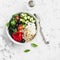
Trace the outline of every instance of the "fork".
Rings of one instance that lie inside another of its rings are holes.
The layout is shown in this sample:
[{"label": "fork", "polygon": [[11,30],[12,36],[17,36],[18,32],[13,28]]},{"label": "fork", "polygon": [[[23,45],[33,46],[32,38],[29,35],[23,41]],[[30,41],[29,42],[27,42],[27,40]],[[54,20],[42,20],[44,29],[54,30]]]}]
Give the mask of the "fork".
[{"label": "fork", "polygon": [[46,39],[43,33],[42,28],[40,22],[40,18],[35,12],[34,15],[39,21],[38,22],[39,24],[39,28],[41,29],[39,29],[42,37],[45,44],[49,44],[49,41],[46,41]]}]

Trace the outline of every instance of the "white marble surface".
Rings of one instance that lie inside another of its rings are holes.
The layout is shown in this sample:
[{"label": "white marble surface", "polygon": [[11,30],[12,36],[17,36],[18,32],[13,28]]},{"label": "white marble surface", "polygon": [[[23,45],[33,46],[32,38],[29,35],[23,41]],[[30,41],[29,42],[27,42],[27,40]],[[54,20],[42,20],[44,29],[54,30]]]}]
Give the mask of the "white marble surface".
[{"label": "white marble surface", "polygon": [[[28,9],[26,4],[28,4],[26,3],[30,0],[0,0],[0,60],[60,60],[60,0],[34,0],[36,5],[33,9]],[[31,13],[36,13],[40,16],[41,20],[41,25],[43,29],[44,34],[47,40],[51,42],[50,43],[49,45],[44,44],[44,43],[40,34],[38,34],[35,40],[31,42],[36,42],[34,43],[38,44],[38,47],[37,48],[33,48],[29,45],[32,43],[27,43],[26,45],[22,45],[24,46],[14,44],[11,42],[6,34],[5,29],[5,25],[6,23],[11,17],[14,13],[20,12],[23,11],[29,11]],[[24,53],[25,48],[26,49],[30,49],[31,51],[28,53]]]}]

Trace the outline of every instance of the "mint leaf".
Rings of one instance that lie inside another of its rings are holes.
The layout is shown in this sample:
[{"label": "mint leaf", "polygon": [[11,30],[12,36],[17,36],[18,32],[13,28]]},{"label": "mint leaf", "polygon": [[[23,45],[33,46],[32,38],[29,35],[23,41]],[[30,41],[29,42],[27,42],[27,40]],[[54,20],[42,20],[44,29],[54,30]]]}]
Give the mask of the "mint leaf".
[{"label": "mint leaf", "polygon": [[32,48],[33,47],[37,47],[38,45],[34,43],[31,43]]},{"label": "mint leaf", "polygon": [[26,52],[26,53],[31,51],[28,49],[27,49],[23,51]]}]

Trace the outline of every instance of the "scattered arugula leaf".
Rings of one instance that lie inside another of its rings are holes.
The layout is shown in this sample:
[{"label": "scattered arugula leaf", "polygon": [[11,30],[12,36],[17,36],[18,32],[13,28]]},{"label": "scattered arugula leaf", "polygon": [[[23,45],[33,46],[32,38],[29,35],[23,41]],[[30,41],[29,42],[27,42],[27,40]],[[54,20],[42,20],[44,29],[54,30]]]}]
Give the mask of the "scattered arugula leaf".
[{"label": "scattered arugula leaf", "polygon": [[33,47],[37,47],[38,45],[34,43],[31,43],[32,48]]},{"label": "scattered arugula leaf", "polygon": [[26,53],[31,51],[28,49],[27,49],[23,51],[26,52]]}]

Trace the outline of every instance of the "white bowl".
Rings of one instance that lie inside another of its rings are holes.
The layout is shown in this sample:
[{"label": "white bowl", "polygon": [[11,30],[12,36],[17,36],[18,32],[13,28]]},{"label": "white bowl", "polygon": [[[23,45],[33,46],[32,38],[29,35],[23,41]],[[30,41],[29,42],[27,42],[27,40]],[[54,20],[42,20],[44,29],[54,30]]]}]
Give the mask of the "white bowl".
[{"label": "white bowl", "polygon": [[[18,42],[13,39],[10,35],[8,29],[7,25],[6,27],[6,31],[7,35],[12,42],[16,44],[22,45],[27,43],[28,42],[23,43]],[[36,24],[38,24],[37,21],[38,20],[34,17],[35,16],[29,13],[27,14],[29,14],[35,18],[36,20]],[[36,34],[34,38],[30,41],[29,42],[30,42],[35,39],[35,38],[37,34],[37,31]],[[11,19],[11,18],[10,17],[10,19]],[[37,28],[37,30],[38,30],[38,29]]]}]

